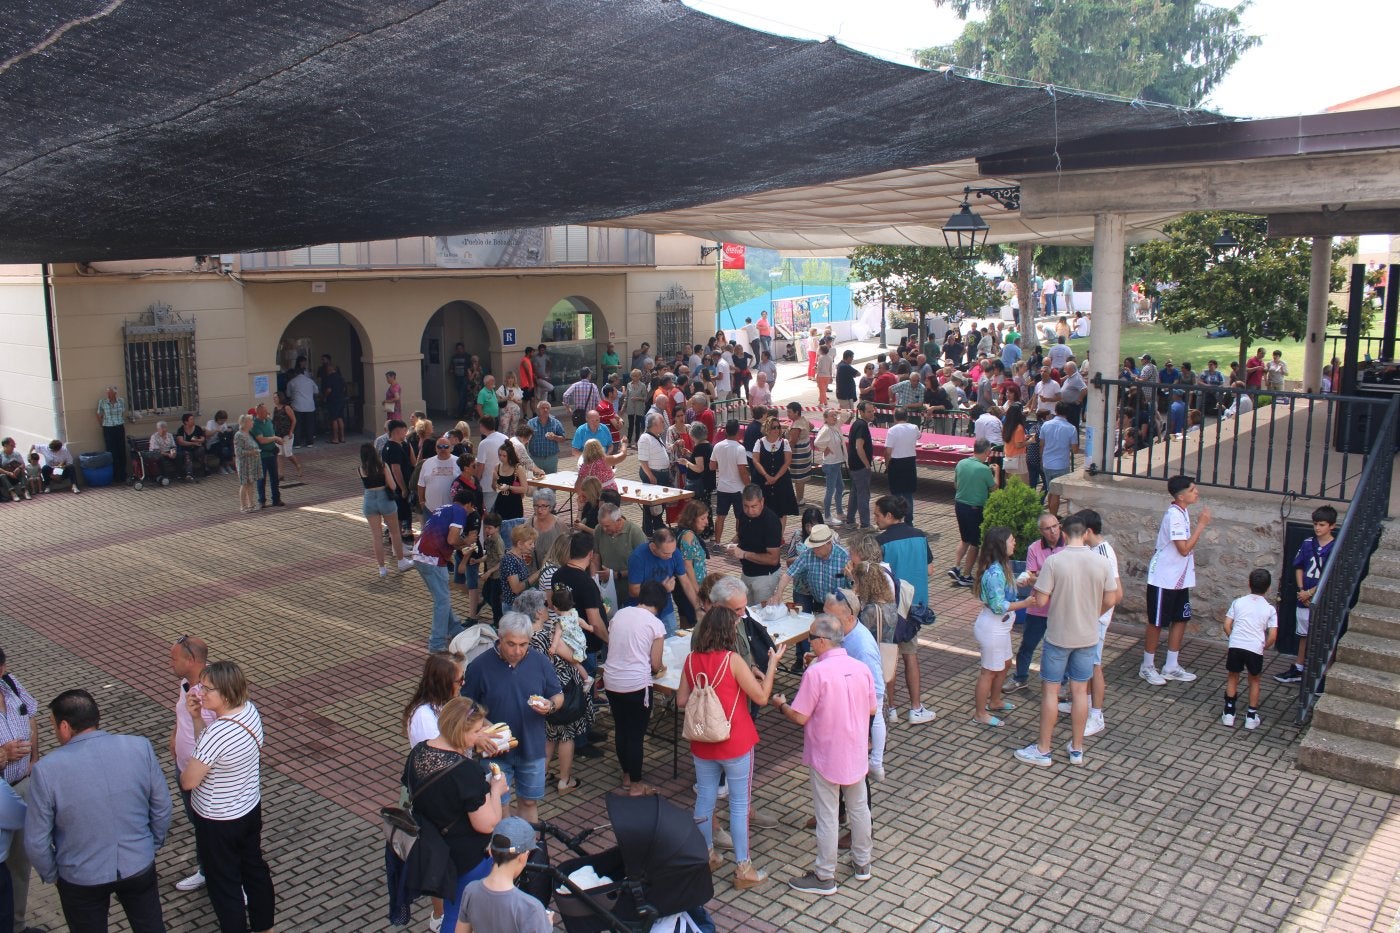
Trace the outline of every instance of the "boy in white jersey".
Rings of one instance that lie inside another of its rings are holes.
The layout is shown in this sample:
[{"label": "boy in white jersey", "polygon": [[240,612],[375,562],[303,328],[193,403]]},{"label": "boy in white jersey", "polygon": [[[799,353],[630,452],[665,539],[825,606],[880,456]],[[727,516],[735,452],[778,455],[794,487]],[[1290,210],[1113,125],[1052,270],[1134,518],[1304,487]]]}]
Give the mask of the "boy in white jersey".
[{"label": "boy in white jersey", "polygon": [[1247,672],[1249,689],[1248,706],[1244,725],[1247,730],[1256,729],[1260,723],[1258,709],[1264,650],[1274,644],[1277,636],[1277,615],[1274,605],[1264,596],[1271,584],[1271,573],[1266,569],[1259,568],[1251,571],[1249,578],[1250,594],[1234,600],[1227,613],[1224,630],[1229,638],[1226,666],[1227,677],[1222,724],[1230,728],[1234,725],[1240,672]]},{"label": "boy in white jersey", "polygon": [[[1202,510],[1194,532],[1187,508],[1199,500],[1199,491],[1192,476],[1176,475],[1168,480],[1167,489],[1172,498],[1159,527],[1155,552],[1148,569],[1146,600],[1148,619],[1144,640],[1144,658],[1138,675],[1152,685],[1163,685],[1169,680],[1188,682],[1196,680],[1196,675],[1180,667],[1178,654],[1184,639],[1186,622],[1191,616],[1189,590],[1195,585],[1194,550],[1202,533],[1212,520],[1209,508]],[[1155,654],[1163,627],[1169,628],[1166,664],[1160,674],[1155,665]]]}]

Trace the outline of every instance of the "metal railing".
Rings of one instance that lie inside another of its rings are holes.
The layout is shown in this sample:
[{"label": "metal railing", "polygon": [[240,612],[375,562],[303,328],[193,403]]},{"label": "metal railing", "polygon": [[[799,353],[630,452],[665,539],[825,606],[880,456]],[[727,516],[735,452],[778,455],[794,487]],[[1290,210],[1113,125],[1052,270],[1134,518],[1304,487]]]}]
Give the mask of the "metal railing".
[{"label": "metal railing", "polygon": [[1377,546],[1389,505],[1397,427],[1400,416],[1400,399],[1391,399],[1388,403],[1373,447],[1356,486],[1331,555],[1325,567],[1311,608],[1309,640],[1306,653],[1304,674],[1299,693],[1297,719],[1301,725],[1310,718],[1336,647],[1345,630],[1345,622],[1367,570],[1370,556]]},{"label": "metal railing", "polygon": [[[1192,474],[1200,485],[1342,502],[1354,500],[1366,452],[1375,449],[1378,425],[1389,407],[1389,399],[1309,393],[1139,383],[1095,377],[1093,384],[1104,391],[1098,410],[1091,409],[1085,421],[1095,433],[1091,472],[1164,481],[1177,474]],[[1169,404],[1179,398],[1186,402],[1185,424],[1173,423]],[[1112,445],[1102,466],[1102,444]]]}]

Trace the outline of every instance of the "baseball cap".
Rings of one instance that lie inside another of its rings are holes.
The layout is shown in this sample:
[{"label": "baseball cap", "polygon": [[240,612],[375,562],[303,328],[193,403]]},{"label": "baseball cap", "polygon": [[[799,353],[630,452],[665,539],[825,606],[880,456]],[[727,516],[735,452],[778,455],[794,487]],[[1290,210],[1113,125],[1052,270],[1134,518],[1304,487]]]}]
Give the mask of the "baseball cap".
[{"label": "baseball cap", "polygon": [[511,816],[501,820],[493,831],[490,844],[490,849],[493,855],[519,855],[533,851],[536,846],[536,833],[532,826],[523,818]]}]

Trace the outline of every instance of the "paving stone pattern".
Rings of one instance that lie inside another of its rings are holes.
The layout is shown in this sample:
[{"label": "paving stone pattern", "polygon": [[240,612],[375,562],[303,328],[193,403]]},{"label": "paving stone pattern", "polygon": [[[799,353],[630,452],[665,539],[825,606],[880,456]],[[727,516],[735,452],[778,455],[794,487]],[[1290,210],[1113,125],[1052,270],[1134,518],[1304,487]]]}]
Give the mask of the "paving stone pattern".
[{"label": "paving stone pattern", "polygon": [[[1265,681],[1262,728],[1251,733],[1218,725],[1224,652],[1217,642],[1188,641],[1182,660],[1201,675],[1196,684],[1149,687],[1136,677],[1141,642],[1135,629],[1114,627],[1106,649],[1108,731],[1089,740],[1083,769],[1066,763],[1067,724],[1058,730],[1054,768],[1022,766],[1010,753],[1034,738],[1037,713],[1020,694],[1004,728],[988,730],[969,721],[978,654],[971,632],[975,598],[943,577],[957,538],[947,472],[925,473],[916,524],[935,538],[931,585],[940,623],[920,636],[926,702],[940,714],[934,724],[892,728],[884,783],[874,786],[875,879],[854,883],[843,861],[838,895],[822,898],[796,894],[781,882],[808,868],[815,851],[800,730],[768,711],[761,718],[756,780],[758,806],[782,820],[780,830],[754,831],[754,861],[775,880],[745,893],[731,887],[732,863],[719,870],[712,910],[722,931],[780,931],[1393,929],[1400,909],[1400,808],[1392,796],[1299,772],[1293,767],[1299,731],[1290,723],[1294,690]],[[111,730],[147,735],[165,764],[175,683],[167,668],[168,645],[184,633],[197,634],[246,668],[269,735],[264,770],[265,845],[279,894],[279,931],[384,930],[386,903],[375,809],[393,798],[406,750],[398,714],[416,680],[429,625],[430,601],[416,575],[376,576],[352,462],[356,443],[301,452],[308,483],[286,492],[287,508],[240,515],[232,476],[164,489],[96,489],[0,506],[0,560],[6,569],[0,633],[12,669],[42,702],[70,686],[94,690]],[[214,930],[206,895],[173,890],[193,866],[193,835],[177,805],[174,826],[158,861],[167,920],[172,931]],[[620,782],[610,743],[605,758],[578,761],[581,790],[562,798],[550,792],[542,816],[570,829],[607,823],[604,795]],[[686,748],[671,779],[673,715],[658,707],[647,751],[647,777],[672,799],[689,806],[693,773]],[[53,890],[34,880],[30,922],[55,932],[64,928]],[[410,929],[423,930],[429,908],[422,902]],[[783,673],[778,685],[792,695],[797,679]],[[40,723],[45,749],[54,743],[47,721]],[[902,680],[895,695],[907,712]]]}]

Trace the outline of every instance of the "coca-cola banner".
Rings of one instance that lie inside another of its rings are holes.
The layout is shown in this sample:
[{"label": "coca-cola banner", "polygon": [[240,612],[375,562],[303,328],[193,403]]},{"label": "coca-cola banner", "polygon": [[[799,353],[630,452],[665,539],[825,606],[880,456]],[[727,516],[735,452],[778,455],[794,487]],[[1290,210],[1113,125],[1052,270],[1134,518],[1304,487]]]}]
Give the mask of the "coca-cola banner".
[{"label": "coca-cola banner", "polygon": [[722,254],[722,269],[729,269],[740,270],[745,269],[745,257],[746,247],[741,244],[724,243]]}]

